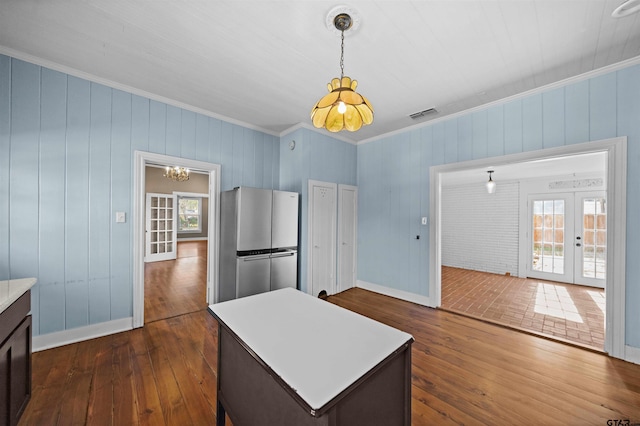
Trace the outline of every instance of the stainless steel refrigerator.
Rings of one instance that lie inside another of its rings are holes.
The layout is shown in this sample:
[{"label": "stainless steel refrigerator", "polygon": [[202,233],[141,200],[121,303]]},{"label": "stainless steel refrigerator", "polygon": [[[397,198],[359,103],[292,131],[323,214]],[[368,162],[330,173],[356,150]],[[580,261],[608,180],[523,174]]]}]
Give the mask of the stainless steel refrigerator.
[{"label": "stainless steel refrigerator", "polygon": [[220,201],[221,213],[219,302],[286,287],[297,288],[297,267],[299,196],[296,192],[291,192],[244,187],[239,187],[232,190],[222,192]]}]

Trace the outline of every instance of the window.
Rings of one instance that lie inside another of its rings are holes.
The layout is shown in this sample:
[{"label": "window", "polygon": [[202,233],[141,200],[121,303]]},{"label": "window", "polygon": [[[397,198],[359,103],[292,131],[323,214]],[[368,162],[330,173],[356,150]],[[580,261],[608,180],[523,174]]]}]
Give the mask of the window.
[{"label": "window", "polygon": [[198,197],[194,197],[178,196],[179,218],[179,225],[178,232],[201,232],[202,230],[201,220],[202,202],[202,198]]}]

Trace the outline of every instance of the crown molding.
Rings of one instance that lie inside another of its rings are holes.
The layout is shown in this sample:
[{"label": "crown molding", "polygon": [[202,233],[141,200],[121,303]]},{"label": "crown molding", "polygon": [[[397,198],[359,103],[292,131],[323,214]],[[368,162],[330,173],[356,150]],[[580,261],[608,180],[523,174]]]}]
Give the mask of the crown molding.
[{"label": "crown molding", "polygon": [[640,64],[640,55],[635,57],[575,76],[571,77],[523,92],[458,112],[442,116],[429,121],[417,124],[383,134],[359,141],[357,145],[364,144],[421,128],[427,127],[435,124],[469,114],[495,106],[505,104],[514,100],[520,99],[541,93],[606,74],[626,68],[635,65]]},{"label": "crown molding", "polygon": [[92,82],[136,95],[206,116],[217,119],[249,129],[259,131],[274,136],[279,136],[279,133],[216,113],[175,100],[158,95],[126,85],[69,67],[64,65],[0,45],[0,53],[15,59],[17,59]]}]

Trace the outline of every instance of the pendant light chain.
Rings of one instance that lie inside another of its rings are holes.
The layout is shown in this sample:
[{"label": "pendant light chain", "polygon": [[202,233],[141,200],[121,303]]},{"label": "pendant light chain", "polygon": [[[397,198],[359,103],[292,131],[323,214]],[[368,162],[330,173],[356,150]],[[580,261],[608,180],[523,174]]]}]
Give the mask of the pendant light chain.
[{"label": "pendant light chain", "polygon": [[344,76],[344,30],[342,30],[341,33],[341,56],[340,60],[341,76],[341,81]]}]

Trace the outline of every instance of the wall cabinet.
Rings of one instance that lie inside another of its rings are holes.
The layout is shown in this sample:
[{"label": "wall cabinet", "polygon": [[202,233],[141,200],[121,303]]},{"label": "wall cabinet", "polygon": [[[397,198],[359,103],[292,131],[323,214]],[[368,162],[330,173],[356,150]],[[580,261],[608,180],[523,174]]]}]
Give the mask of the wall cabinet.
[{"label": "wall cabinet", "polygon": [[28,290],[0,314],[0,374],[0,426],[8,425],[12,426],[17,424],[31,396],[31,350],[32,340],[30,306],[30,290]]}]

